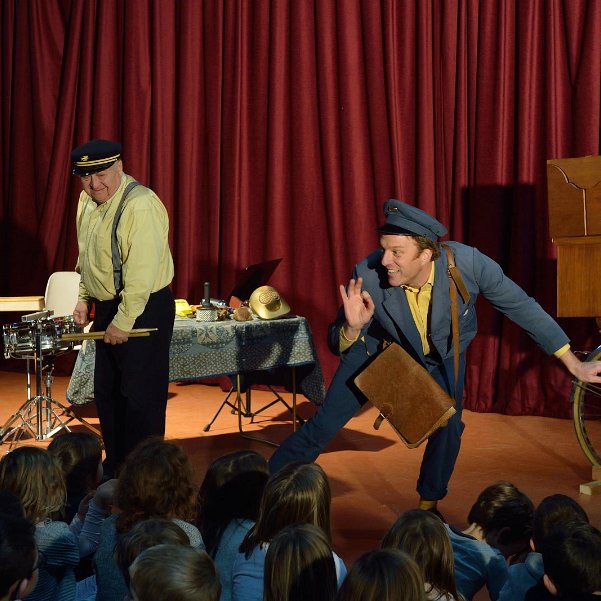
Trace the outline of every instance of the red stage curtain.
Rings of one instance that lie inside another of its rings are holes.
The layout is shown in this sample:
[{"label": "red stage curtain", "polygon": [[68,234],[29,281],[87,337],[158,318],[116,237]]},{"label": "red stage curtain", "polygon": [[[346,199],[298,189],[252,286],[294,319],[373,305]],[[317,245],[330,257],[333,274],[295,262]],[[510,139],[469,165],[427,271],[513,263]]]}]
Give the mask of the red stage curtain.
[{"label": "red stage curtain", "polygon": [[[325,328],[338,306],[338,284],[346,281],[353,264],[378,245],[374,229],[380,221],[382,200],[393,196],[414,203],[448,224],[452,238],[477,246],[501,263],[506,272],[553,313],[555,293],[554,251],[548,233],[545,187],[545,159],[599,153],[601,2],[581,0],[419,0],[6,0],[0,4],[0,182],[2,263],[0,296],[41,293],[50,271],[73,268],[77,254],[74,221],[79,182],[70,175],[69,150],[93,136],[121,139],[126,170],[156,191],[169,209],[176,266],[175,295],[199,302],[204,280],[211,280],[215,293],[228,294],[238,266],[280,256],[284,259],[272,281],[295,311],[309,318],[327,375],[337,363],[325,350]],[[469,353],[465,406],[481,411],[568,415],[569,377],[554,360],[544,356],[523,333],[483,302],[480,314],[481,333]],[[563,320],[577,346],[592,346],[593,320]]]}]

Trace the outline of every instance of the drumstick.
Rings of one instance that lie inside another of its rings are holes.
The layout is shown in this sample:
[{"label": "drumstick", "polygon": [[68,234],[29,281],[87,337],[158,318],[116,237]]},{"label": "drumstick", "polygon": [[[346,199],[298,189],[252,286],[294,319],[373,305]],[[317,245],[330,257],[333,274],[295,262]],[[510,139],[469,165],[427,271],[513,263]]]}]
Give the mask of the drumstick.
[{"label": "drumstick", "polygon": [[[95,332],[90,332],[78,334],[75,333],[71,334],[63,334],[58,338],[65,341],[73,341],[90,340],[103,339],[106,331],[93,331]],[[137,328],[139,329],[134,329],[129,332],[129,337],[144,337],[149,336],[151,332],[158,331],[158,328]]]}]

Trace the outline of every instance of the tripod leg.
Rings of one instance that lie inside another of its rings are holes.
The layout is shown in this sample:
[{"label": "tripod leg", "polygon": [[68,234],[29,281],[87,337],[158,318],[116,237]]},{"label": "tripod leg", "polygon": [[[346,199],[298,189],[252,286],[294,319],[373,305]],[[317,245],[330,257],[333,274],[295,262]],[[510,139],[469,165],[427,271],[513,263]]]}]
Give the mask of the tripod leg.
[{"label": "tripod leg", "polygon": [[214,423],[224,407],[227,405],[232,408],[233,411],[236,411],[237,409],[229,400],[229,399],[235,388],[231,387],[224,400],[215,414],[209,423],[204,426],[203,431],[208,433],[213,423]]}]

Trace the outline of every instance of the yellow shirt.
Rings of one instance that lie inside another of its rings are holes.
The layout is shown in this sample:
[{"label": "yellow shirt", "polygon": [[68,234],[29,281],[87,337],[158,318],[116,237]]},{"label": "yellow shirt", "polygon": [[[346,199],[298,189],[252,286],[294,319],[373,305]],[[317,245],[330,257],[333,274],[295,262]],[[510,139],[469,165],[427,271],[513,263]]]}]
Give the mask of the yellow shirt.
[{"label": "yellow shirt", "polygon": [[[136,186],[127,197],[117,230],[117,236],[122,262],[123,289],[120,294],[121,299],[117,313],[112,323],[121,330],[130,331],[136,319],[143,311],[150,294],[170,285],[174,274],[173,262],[168,243],[169,220],[166,209],[154,192],[142,186]],[[117,294],[114,286],[111,241],[113,221],[124,189],[134,179],[124,174],[119,188],[111,198],[99,205],[84,191],[80,195],[77,212],[77,231],[79,254],[76,270],[81,274],[79,299],[86,301],[93,298],[103,301],[115,298]]]},{"label": "yellow shirt", "polygon": [[430,347],[428,339],[428,320],[430,312],[430,307],[435,269],[435,263],[432,262],[431,272],[427,281],[421,288],[415,288],[408,286],[403,286],[412,316],[421,338],[424,355],[428,355],[430,351]]}]

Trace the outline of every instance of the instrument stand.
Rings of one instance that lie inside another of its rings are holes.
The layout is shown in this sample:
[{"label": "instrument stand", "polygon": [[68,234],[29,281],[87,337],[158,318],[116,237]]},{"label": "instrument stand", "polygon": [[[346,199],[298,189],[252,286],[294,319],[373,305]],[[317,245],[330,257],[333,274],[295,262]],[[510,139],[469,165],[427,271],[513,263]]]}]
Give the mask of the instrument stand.
[{"label": "instrument stand", "polygon": [[[269,402],[257,410],[253,412],[251,406],[251,384],[247,383],[245,387],[246,389],[243,397],[241,378],[241,374],[236,374],[236,387],[231,387],[219,408],[209,423],[204,426],[203,431],[208,432],[210,428],[226,405],[231,408],[231,414],[238,414],[238,428],[240,433],[243,438],[260,442],[279,448],[279,444],[260,437],[253,436],[245,433],[242,428],[242,417],[250,418],[250,423],[253,423],[254,417],[277,403],[282,403],[292,415],[293,426],[293,430],[296,431],[297,421],[300,426],[305,422],[301,417],[297,415],[296,409],[297,405],[296,400],[296,368],[292,366],[292,380],[293,384],[292,391],[293,397],[292,406],[270,385],[266,385],[269,390],[273,393],[275,399]],[[229,399],[235,392],[235,401],[233,404]]]},{"label": "instrument stand", "polygon": [[[0,443],[9,442],[9,452],[26,435],[37,441],[47,440],[63,429],[70,431],[69,424],[76,420],[100,438],[100,431],[83,419],[79,417],[70,408],[51,398],[51,387],[53,380],[54,357],[53,353],[49,353],[49,357],[45,358],[42,352],[42,332],[38,323],[35,332],[35,342],[34,361],[36,381],[36,396],[31,398],[31,380],[29,358],[27,362],[27,400],[8,420],[0,429]],[[42,380],[46,389],[42,391]]]}]

